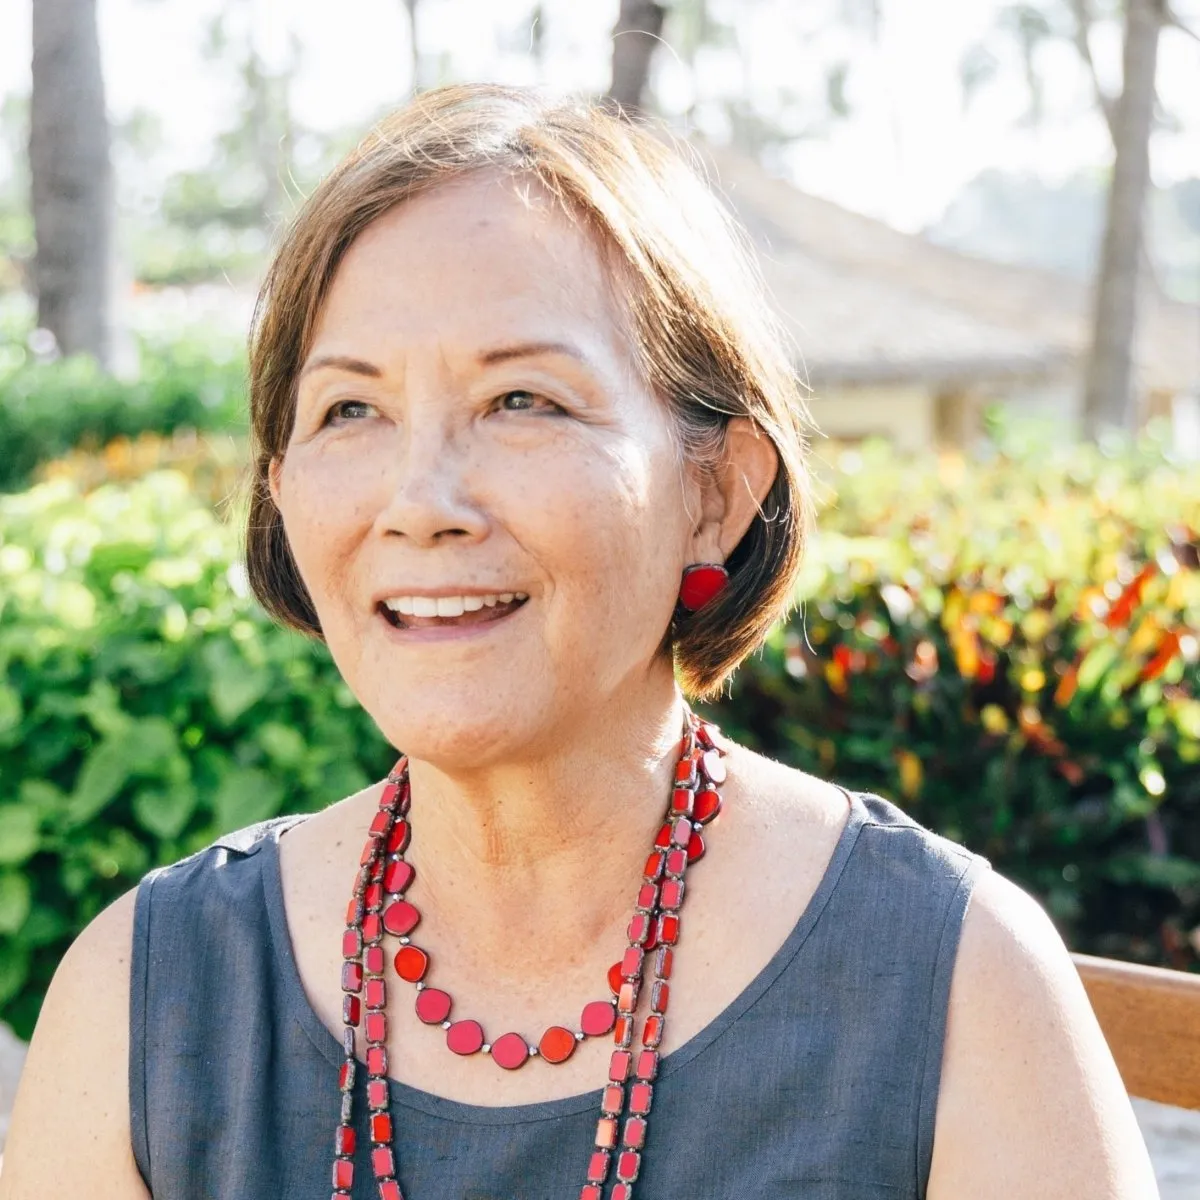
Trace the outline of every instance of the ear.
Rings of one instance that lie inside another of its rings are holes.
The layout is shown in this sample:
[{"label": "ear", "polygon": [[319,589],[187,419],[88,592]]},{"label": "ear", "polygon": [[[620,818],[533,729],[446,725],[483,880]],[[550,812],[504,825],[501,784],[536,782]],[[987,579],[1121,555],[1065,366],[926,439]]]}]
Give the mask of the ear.
[{"label": "ear", "polygon": [[277,456],[271,459],[268,465],[267,478],[270,495],[277,510],[280,510],[280,476],[282,468],[282,459]]},{"label": "ear", "polygon": [[701,500],[699,517],[692,538],[693,561],[723,563],[745,535],[775,480],[779,465],[778,453],[770,437],[753,421],[744,417],[735,417],[728,422],[725,435],[725,452],[717,470],[701,482]]}]

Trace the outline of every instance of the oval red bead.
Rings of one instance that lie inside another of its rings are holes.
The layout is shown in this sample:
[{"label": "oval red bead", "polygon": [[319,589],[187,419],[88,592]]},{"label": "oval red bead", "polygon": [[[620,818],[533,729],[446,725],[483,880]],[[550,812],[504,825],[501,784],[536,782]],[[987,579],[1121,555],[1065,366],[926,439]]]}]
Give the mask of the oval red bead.
[{"label": "oval red bead", "polygon": [[503,1035],[492,1044],[491,1051],[492,1058],[503,1068],[510,1070],[516,1069],[523,1065],[529,1056],[529,1048],[524,1038],[515,1033],[508,1033]]},{"label": "oval red bead", "polygon": [[699,831],[694,831],[689,839],[687,847],[687,858],[689,863],[695,862],[703,856],[706,849],[706,845],[702,835]]},{"label": "oval red bead", "polygon": [[386,843],[386,853],[401,853],[407,848],[410,838],[411,830],[407,820],[397,820],[393,826]]},{"label": "oval red bead", "polygon": [[554,1026],[547,1029],[540,1040],[538,1048],[542,1058],[554,1065],[565,1061],[571,1057],[577,1044],[577,1040],[573,1032],[563,1027]]},{"label": "oval red bead", "polygon": [[447,1019],[452,1006],[452,999],[449,994],[439,989],[425,988],[418,993],[415,1006],[418,1018],[427,1024],[439,1024]]},{"label": "oval red bead", "polygon": [[388,932],[396,936],[404,936],[411,932],[420,921],[420,913],[412,904],[404,900],[398,900],[391,903],[383,912],[383,924]]},{"label": "oval red bead", "polygon": [[410,884],[415,875],[415,869],[405,860],[390,860],[386,866],[383,878],[383,889],[390,893],[399,893],[405,891]]},{"label": "oval red bead", "polygon": [[485,1042],[483,1027],[475,1020],[461,1020],[452,1024],[446,1034],[446,1042],[450,1050],[459,1055],[469,1055],[478,1052]]},{"label": "oval red bead", "polygon": [[706,823],[716,816],[721,807],[721,801],[719,793],[710,789],[704,789],[697,794],[692,813],[693,820],[702,823]]},{"label": "oval red bead", "polygon": [[609,969],[607,978],[610,989],[614,994],[619,993],[620,988],[623,981],[622,970],[622,962],[617,962]]},{"label": "oval red bead", "polygon": [[401,948],[395,956],[394,962],[395,968],[399,977],[410,983],[416,983],[424,977],[429,965],[429,958],[426,952],[415,946],[409,945]]},{"label": "oval red bead", "polygon": [[612,1031],[616,1020],[616,1012],[615,1005],[610,1001],[595,1001],[586,1005],[581,1013],[580,1028],[588,1037],[603,1036]]}]

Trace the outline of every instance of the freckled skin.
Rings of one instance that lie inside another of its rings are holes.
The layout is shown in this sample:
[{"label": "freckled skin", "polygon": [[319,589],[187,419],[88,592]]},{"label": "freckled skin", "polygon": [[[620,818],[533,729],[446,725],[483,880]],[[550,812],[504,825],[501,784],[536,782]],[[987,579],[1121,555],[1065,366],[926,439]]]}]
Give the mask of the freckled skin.
[{"label": "freckled skin", "polygon": [[[638,377],[611,280],[596,242],[534,184],[485,173],[431,191],[387,213],[360,236],[339,266],[306,360],[347,355],[378,367],[378,378],[335,367],[313,370],[301,379],[295,428],[272,485],[297,562],[341,673],[392,743],[444,767],[512,752],[514,745],[551,745],[598,706],[669,683],[671,665],[656,653],[671,617],[683,565],[700,558],[695,535],[700,490],[679,457],[664,407]],[[406,646],[389,637],[371,601],[380,591],[455,586],[529,592],[529,603],[484,638]],[[586,361],[562,353],[539,353],[486,365],[478,358],[489,349],[533,342],[567,343]]]}]

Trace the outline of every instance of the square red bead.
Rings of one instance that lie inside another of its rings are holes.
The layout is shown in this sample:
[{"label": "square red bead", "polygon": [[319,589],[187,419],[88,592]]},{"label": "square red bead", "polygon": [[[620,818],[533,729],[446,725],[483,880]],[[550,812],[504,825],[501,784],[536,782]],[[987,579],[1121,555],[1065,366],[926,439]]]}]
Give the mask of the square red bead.
[{"label": "square red bead", "polygon": [[643,1027],[643,1044],[647,1047],[654,1048],[660,1044],[663,1030],[663,1018],[658,1016],[648,1016]]},{"label": "square red bead", "polygon": [[618,995],[617,1007],[619,1013],[632,1013],[636,1011],[638,995],[638,985],[633,982],[626,982],[622,986]]},{"label": "square red bead", "polygon": [[629,1117],[625,1123],[623,1133],[623,1142],[625,1146],[636,1149],[640,1149],[645,1145],[646,1121],[639,1117]]},{"label": "square red bead", "polygon": [[632,1085],[630,1092],[630,1114],[643,1116],[649,1112],[651,1104],[653,1091],[652,1085],[638,1082]]},{"label": "square red bead", "polygon": [[693,759],[689,758],[677,763],[675,771],[675,779],[677,783],[682,784],[693,782],[695,775],[695,764]]},{"label": "square red bead", "polygon": [[388,832],[392,819],[390,813],[383,811],[379,811],[374,816],[369,827],[369,834],[374,837],[382,837]]},{"label": "square red bead", "polygon": [[613,1053],[610,1063],[609,1079],[615,1083],[622,1083],[628,1076],[631,1065],[631,1052],[619,1050]]},{"label": "square red bead", "polygon": [[602,1188],[593,1184],[587,1184],[581,1189],[580,1200],[602,1200]]},{"label": "square red bead", "polygon": [[628,928],[628,939],[630,943],[640,945],[645,942],[649,930],[651,918],[646,914],[638,912],[632,919]]},{"label": "square red bead", "polygon": [[371,1140],[378,1143],[390,1144],[392,1137],[392,1117],[387,1113],[373,1113],[370,1119]]},{"label": "square red bead", "polygon": [[355,1153],[356,1141],[356,1131],[350,1126],[342,1125],[337,1128],[335,1135],[335,1154],[340,1155],[351,1156]]},{"label": "square red bead", "polygon": [[658,887],[653,883],[645,883],[639,889],[636,907],[639,911],[648,912],[654,908],[658,901]]},{"label": "square red bead", "polygon": [[386,986],[383,978],[371,978],[366,981],[364,997],[368,1009],[381,1009],[385,1007],[386,1001]]},{"label": "square red bead", "polygon": [[349,1025],[356,1025],[359,1023],[361,1014],[361,1004],[358,996],[352,995],[345,995],[343,1001],[343,1022]]},{"label": "square red bead", "polygon": [[604,1089],[602,1097],[601,1111],[606,1115],[619,1115],[624,1105],[624,1089],[618,1084],[609,1084]]},{"label": "square red bead", "polygon": [[660,943],[664,945],[673,945],[677,942],[679,931],[679,917],[675,914],[668,913],[661,915],[658,926],[658,938]]},{"label": "square red bead", "polygon": [[629,946],[622,957],[621,974],[625,980],[632,980],[641,974],[644,961],[644,952],[641,946]]},{"label": "square red bead", "polygon": [[636,1066],[636,1075],[640,1081],[651,1082],[656,1078],[659,1061],[659,1054],[653,1050],[643,1050],[638,1055]]},{"label": "square red bead", "polygon": [[362,989],[363,981],[363,966],[359,963],[346,960],[343,964],[341,982],[342,990],[348,992],[358,992]]},{"label": "square red bead", "polygon": [[623,1150],[617,1157],[616,1167],[618,1179],[624,1182],[632,1182],[636,1180],[640,1166],[640,1153],[635,1150]]},{"label": "square red bead", "polygon": [[673,968],[673,949],[667,945],[657,950],[655,962],[655,974],[661,979],[665,980],[670,978]]},{"label": "square red bead", "polygon": [[386,1180],[380,1182],[378,1186],[378,1191],[380,1200],[404,1200],[398,1183],[394,1180]]},{"label": "square red bead", "polygon": [[389,1098],[386,1080],[369,1080],[367,1086],[367,1092],[368,1106],[372,1109],[384,1109],[388,1106]]},{"label": "square red bead", "polygon": [[363,958],[366,972],[372,975],[382,975],[385,961],[384,948],[380,945],[366,947]]},{"label": "square red bead", "polygon": [[379,913],[368,913],[364,918],[362,925],[362,934],[364,942],[369,943],[379,942],[382,932],[382,922]]},{"label": "square red bead", "polygon": [[682,788],[677,788],[672,792],[671,810],[675,815],[690,816],[693,805],[694,794],[690,789]]},{"label": "square red bead", "polygon": [[662,884],[660,896],[661,907],[666,910],[674,910],[679,908],[682,902],[684,891],[684,881],[680,879],[669,879]]},{"label": "square red bead", "polygon": [[655,851],[648,856],[644,871],[644,875],[647,880],[652,881],[660,879],[664,871],[666,855],[660,851]]},{"label": "square red bead", "polygon": [[356,1067],[356,1063],[351,1060],[346,1060],[341,1065],[339,1072],[339,1089],[345,1091],[352,1087],[355,1081]]},{"label": "square red bead", "polygon": [[587,1178],[590,1182],[601,1183],[607,1178],[609,1163],[609,1153],[604,1150],[598,1150],[593,1152],[590,1158],[587,1173]]},{"label": "square red bead", "polygon": [[611,1149],[615,1147],[617,1139],[617,1129],[618,1123],[616,1118],[603,1117],[598,1121],[595,1144],[598,1148]]},{"label": "square red bead", "polygon": [[633,1192],[632,1185],[618,1182],[614,1186],[610,1194],[610,1200],[632,1200]]},{"label": "square red bead", "polygon": [[376,882],[369,885],[365,891],[364,896],[364,904],[367,909],[377,909],[381,906],[383,899],[383,884]]},{"label": "square red bead", "polygon": [[335,1160],[332,1173],[333,1187],[349,1190],[353,1184],[354,1167],[351,1161],[339,1158]]},{"label": "square red bead", "polygon": [[387,1049],[379,1045],[368,1047],[366,1055],[366,1063],[369,1074],[379,1076],[387,1074],[388,1066]]},{"label": "square red bead", "polygon": [[678,877],[684,874],[688,861],[686,849],[678,848],[670,851],[666,856],[664,868],[667,875],[673,877]]},{"label": "square red bead", "polygon": [[634,1016],[626,1014],[618,1016],[614,1028],[614,1043],[619,1047],[627,1049],[631,1045],[633,1032]]},{"label": "square red bead", "polygon": [[668,1007],[670,991],[669,986],[666,982],[656,981],[653,985],[651,997],[651,1007],[653,1012],[660,1015],[665,1013]]},{"label": "square red bead", "polygon": [[342,952],[344,958],[349,959],[357,958],[361,951],[362,945],[359,933],[356,929],[347,929],[343,935]]},{"label": "square red bead", "polygon": [[372,1150],[371,1158],[373,1171],[377,1179],[387,1178],[395,1174],[395,1165],[392,1150],[387,1146],[378,1146]]},{"label": "square red bead", "polygon": [[381,1011],[368,1011],[366,1015],[365,1032],[367,1041],[378,1043],[386,1041],[386,1014]]}]

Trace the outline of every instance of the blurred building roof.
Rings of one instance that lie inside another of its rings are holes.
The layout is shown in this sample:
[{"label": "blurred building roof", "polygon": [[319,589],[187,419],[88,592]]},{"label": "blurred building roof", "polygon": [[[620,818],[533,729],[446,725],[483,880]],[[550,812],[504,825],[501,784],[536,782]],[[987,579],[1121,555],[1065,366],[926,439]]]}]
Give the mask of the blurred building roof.
[{"label": "blurred building roof", "polygon": [[[939,246],[813,196],[770,176],[749,157],[729,149],[705,146],[711,180],[744,223],[759,250],[764,276],[796,339],[811,381],[818,386],[918,383],[950,388],[971,383],[1065,378],[1074,373],[1089,344],[1092,296],[1088,286],[1054,272],[999,264]],[[1140,387],[1178,392],[1200,388],[1200,308],[1165,300],[1147,288],[1142,297],[1137,358]]]}]

